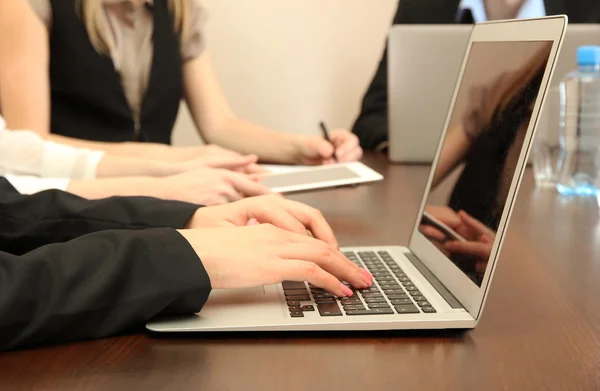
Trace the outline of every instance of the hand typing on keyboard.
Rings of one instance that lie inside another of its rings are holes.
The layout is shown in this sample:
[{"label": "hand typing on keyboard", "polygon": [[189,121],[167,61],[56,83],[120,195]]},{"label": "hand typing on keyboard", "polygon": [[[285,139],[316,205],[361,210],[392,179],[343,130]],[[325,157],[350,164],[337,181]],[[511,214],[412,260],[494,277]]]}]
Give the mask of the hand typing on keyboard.
[{"label": "hand typing on keyboard", "polygon": [[308,283],[308,289],[304,282],[297,282],[287,281],[282,284],[291,317],[297,318],[304,317],[304,313],[314,311],[313,303],[317,306],[318,312],[321,316],[337,316],[382,315],[430,313],[437,313],[434,308],[393,259],[389,253],[385,251],[374,252],[366,251],[357,254],[352,252],[344,253],[350,260],[359,266],[365,265],[373,275],[375,283],[367,288],[355,288],[346,283],[346,287],[356,293],[351,297],[339,298],[312,284]]},{"label": "hand typing on keyboard", "polygon": [[[372,285],[372,277],[369,272],[352,262],[340,252],[332,230],[319,212],[305,205],[274,196],[266,196],[249,199],[218,207],[203,208],[196,212],[190,224],[193,229],[180,231],[200,257],[214,289],[229,288],[240,288],[279,283],[285,280],[306,281],[339,297],[353,296],[352,288],[366,288]],[[314,237],[306,235],[307,228]],[[347,286],[339,281],[346,281]]]}]

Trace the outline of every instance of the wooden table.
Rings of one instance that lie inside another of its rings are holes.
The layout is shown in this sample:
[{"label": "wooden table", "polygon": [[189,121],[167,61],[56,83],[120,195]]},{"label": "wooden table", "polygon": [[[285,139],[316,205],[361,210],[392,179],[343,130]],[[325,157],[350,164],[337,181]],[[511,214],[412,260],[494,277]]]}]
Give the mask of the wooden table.
[{"label": "wooden table", "polygon": [[[310,335],[272,338],[252,335],[179,339],[155,339],[143,334],[64,346],[0,354],[0,390],[203,390],[422,390],[600,390],[600,232],[597,207],[593,201],[564,202],[550,190],[535,190],[530,171],[525,178],[482,320],[476,329],[466,333],[398,333],[345,335],[339,338]],[[388,166],[383,157],[369,156],[367,163],[385,175],[386,181],[375,185],[352,189],[339,189],[293,197],[320,208],[331,223],[343,245],[407,244],[428,169],[415,166]]]}]

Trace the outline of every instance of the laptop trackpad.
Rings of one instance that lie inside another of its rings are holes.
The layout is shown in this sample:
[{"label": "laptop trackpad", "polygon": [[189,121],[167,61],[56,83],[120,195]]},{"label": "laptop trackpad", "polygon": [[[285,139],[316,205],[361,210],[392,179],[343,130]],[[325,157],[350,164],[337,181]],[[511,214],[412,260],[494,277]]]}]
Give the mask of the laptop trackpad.
[{"label": "laptop trackpad", "polygon": [[209,297],[208,303],[212,305],[221,305],[244,304],[250,304],[264,301],[264,295],[266,294],[264,285],[259,287],[232,289],[213,290]]}]

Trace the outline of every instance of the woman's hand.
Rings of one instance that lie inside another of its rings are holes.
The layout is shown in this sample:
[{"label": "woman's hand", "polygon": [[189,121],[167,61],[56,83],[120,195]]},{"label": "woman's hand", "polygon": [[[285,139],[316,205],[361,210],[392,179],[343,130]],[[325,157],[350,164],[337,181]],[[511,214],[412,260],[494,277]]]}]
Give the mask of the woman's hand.
[{"label": "woman's hand", "polygon": [[220,205],[250,197],[262,195],[271,194],[270,190],[246,174],[223,169],[205,168],[200,168],[185,173],[163,178],[155,178],[153,188],[143,193],[159,198],[182,201],[204,205]]},{"label": "woman's hand", "polygon": [[240,227],[246,226],[253,218],[260,223],[267,223],[288,231],[302,235],[306,235],[308,230],[313,237],[337,248],[338,244],[331,228],[322,215],[320,211],[301,203],[285,199],[275,195],[271,195],[246,199],[241,201],[226,205],[207,208],[201,208],[194,214],[187,228]]},{"label": "woman's hand", "polygon": [[313,165],[330,164],[336,162],[333,158],[335,152],[338,162],[347,162],[359,160],[362,156],[363,152],[356,135],[344,129],[335,129],[330,134],[331,143],[327,141],[321,136],[298,136],[294,142],[297,152],[295,160],[300,164]]},{"label": "woman's hand", "polygon": [[188,230],[179,231],[188,241],[201,259],[210,279],[212,287],[216,289],[235,288],[242,288],[279,283],[285,281],[305,281],[327,290],[339,297],[352,296],[352,291],[339,281],[346,281],[357,288],[365,288],[372,285],[372,278],[369,273],[354,264],[342,255],[336,247],[315,238],[281,229],[269,224],[253,225],[253,226]]}]

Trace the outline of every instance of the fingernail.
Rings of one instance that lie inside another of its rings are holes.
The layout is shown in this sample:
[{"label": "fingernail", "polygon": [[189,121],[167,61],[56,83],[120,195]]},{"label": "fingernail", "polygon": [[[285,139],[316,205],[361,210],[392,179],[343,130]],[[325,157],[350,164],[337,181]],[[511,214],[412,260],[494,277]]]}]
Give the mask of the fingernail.
[{"label": "fingernail", "polygon": [[345,295],[347,297],[351,297],[353,294],[352,290],[350,289],[345,285],[344,284],[340,284],[342,291]]},{"label": "fingernail", "polygon": [[373,278],[372,274],[370,272],[363,268],[360,268],[360,272],[361,276],[365,282],[372,282]]},{"label": "fingernail", "polygon": [[249,226],[259,225],[258,221],[254,218],[251,218],[247,223],[246,225]]}]

